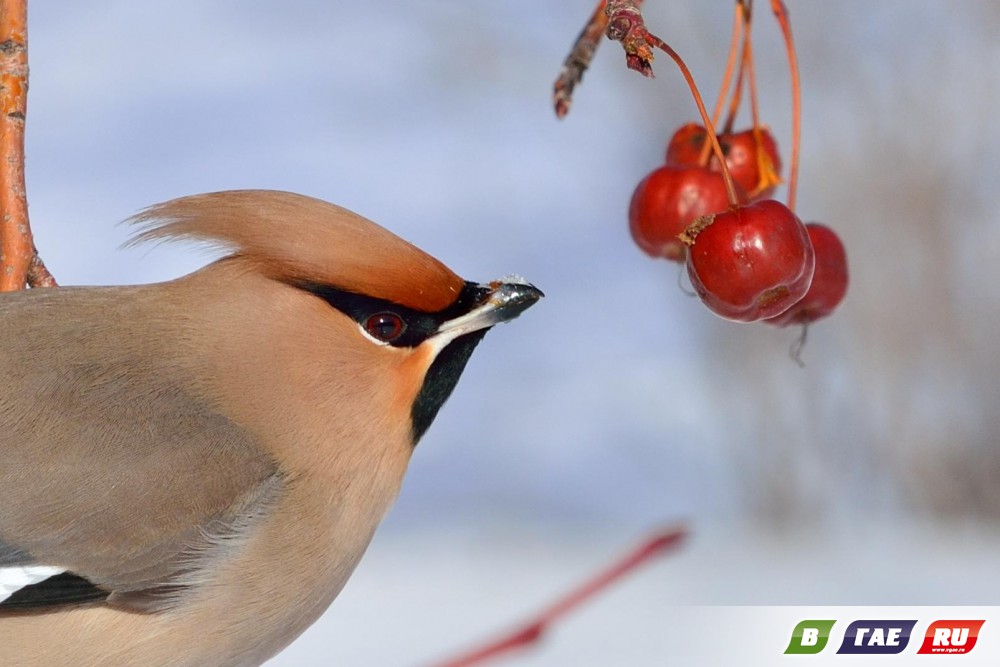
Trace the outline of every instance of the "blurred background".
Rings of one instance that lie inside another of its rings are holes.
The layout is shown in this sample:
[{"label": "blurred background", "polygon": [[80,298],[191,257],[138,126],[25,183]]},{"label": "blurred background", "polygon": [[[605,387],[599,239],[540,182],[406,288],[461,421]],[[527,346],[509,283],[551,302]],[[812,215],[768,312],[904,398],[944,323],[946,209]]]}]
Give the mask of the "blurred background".
[{"label": "blurred background", "polygon": [[[468,279],[487,280],[517,271],[542,288],[549,297],[511,326],[494,331],[476,353],[454,395],[417,449],[404,489],[355,576],[324,618],[271,665],[420,665],[470,647],[539,608],[656,528],[682,521],[693,531],[684,548],[654,563],[553,630],[542,646],[507,661],[519,665],[659,665],[677,650],[668,622],[680,605],[987,604],[1000,594],[994,556],[1000,548],[1000,174],[1000,5],[993,1],[789,3],[802,69],[804,117],[798,213],[836,228],[848,247],[852,284],[842,309],[810,330],[802,369],[788,357],[797,332],[722,321],[679,290],[676,265],[648,260],[628,237],[626,210],[634,186],[660,162],[668,137],[697,110],[670,60],[658,57],[653,81],[626,70],[620,46],[604,41],[566,119],[557,122],[550,105],[551,84],[592,7],[591,2],[331,2],[327,0],[118,2],[31,4],[31,84],[27,130],[27,182],[37,247],[61,285],[164,281],[201,266],[207,255],[183,247],[119,250],[129,231],[115,224],[145,206],[189,193],[251,187],[293,190],[339,203],[377,221],[438,257]],[[646,23],[685,57],[709,101],[716,95],[728,45],[732,2],[648,1]],[[785,52],[777,28],[762,1],[754,34],[762,114],[789,158],[790,108]]]}]

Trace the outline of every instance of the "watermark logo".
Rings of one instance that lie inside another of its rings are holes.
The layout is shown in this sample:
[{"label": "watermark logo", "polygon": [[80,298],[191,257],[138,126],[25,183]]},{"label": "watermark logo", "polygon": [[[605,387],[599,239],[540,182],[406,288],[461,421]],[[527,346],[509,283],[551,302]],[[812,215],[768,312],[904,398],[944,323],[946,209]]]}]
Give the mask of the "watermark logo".
[{"label": "watermark logo", "polygon": [[851,623],[847,629],[841,646],[837,654],[897,654],[902,652],[906,647],[916,620],[858,620]]},{"label": "watermark logo", "polygon": [[816,654],[822,651],[827,645],[831,628],[835,624],[836,620],[804,620],[797,624],[792,633],[791,639],[788,646],[784,652],[786,654]]},{"label": "watermark logo", "polygon": [[979,631],[986,620],[937,620],[930,624],[925,633],[924,640],[918,654],[965,654],[973,649],[977,641]]}]

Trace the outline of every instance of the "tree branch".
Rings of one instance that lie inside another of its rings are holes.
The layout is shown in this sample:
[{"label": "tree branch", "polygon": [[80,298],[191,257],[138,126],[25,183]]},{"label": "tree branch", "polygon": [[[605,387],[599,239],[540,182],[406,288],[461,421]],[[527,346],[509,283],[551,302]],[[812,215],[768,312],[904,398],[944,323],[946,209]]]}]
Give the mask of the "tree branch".
[{"label": "tree branch", "polygon": [[553,100],[556,116],[561,119],[568,113],[572,102],[572,95],[575,88],[582,80],[583,74],[589,66],[596,52],[607,25],[608,16],[605,12],[606,0],[599,0],[593,13],[574,43],[570,53],[566,58],[554,86]]},{"label": "tree branch", "polygon": [[510,651],[536,643],[552,624],[597,594],[654,557],[678,547],[687,533],[684,527],[673,527],[662,531],[645,540],[638,546],[607,568],[555,602],[532,619],[511,632],[506,633],[497,639],[458,657],[439,663],[436,667],[468,667],[485,662]]},{"label": "tree branch", "polygon": [[29,223],[24,173],[24,136],[28,87],[27,27],[27,0],[0,0],[0,291],[12,291],[24,289],[29,283],[33,286],[55,286],[55,281],[37,255]]}]

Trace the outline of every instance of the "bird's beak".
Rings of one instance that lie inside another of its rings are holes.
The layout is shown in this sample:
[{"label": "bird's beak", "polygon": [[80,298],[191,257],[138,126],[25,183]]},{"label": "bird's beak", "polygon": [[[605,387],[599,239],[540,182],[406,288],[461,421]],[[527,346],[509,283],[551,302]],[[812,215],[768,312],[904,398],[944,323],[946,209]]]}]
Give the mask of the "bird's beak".
[{"label": "bird's beak", "polygon": [[517,277],[508,277],[485,285],[467,282],[458,301],[444,313],[436,331],[425,342],[431,351],[433,360],[426,373],[423,385],[413,404],[412,413],[414,444],[418,441],[454,388],[472,352],[490,328],[499,323],[513,320],[542,297],[543,293],[531,284]]},{"label": "bird's beak", "polygon": [[452,341],[464,335],[489,328],[497,324],[513,320],[544,296],[541,290],[520,278],[512,276],[483,285],[478,285],[476,297],[469,311],[446,321],[441,324],[434,338],[442,348]]}]

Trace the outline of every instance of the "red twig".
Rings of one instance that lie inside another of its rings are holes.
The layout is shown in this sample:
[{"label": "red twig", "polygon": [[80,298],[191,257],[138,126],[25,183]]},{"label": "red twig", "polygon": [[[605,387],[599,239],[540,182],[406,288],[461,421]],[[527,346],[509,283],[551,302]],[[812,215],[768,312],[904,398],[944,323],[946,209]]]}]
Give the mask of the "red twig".
[{"label": "red twig", "polygon": [[512,650],[525,647],[537,642],[551,625],[598,593],[652,558],[677,547],[686,535],[686,528],[674,527],[659,533],[648,539],[606,569],[541,612],[533,619],[518,628],[483,646],[461,656],[439,663],[436,667],[468,667],[481,663]]},{"label": "red twig", "polygon": [[562,69],[554,85],[553,100],[555,111],[558,118],[563,118],[568,113],[572,103],[572,95],[576,85],[580,83],[596,52],[607,25],[608,16],[605,12],[606,0],[600,0],[597,5],[592,15],[578,36],[571,51],[564,61]]},{"label": "red twig", "polygon": [[55,286],[55,281],[45,268],[35,249],[28,217],[24,172],[24,136],[28,83],[27,35],[27,13],[26,0],[0,0],[0,291],[22,290],[29,282],[33,286]]}]

